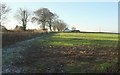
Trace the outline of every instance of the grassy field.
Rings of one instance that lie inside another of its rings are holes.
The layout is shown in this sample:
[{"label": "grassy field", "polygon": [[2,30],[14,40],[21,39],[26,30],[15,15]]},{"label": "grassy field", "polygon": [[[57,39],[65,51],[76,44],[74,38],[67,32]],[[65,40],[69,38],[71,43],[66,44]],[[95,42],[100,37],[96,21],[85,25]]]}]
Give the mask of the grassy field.
[{"label": "grassy field", "polygon": [[[117,49],[118,39],[118,35],[116,34],[98,33],[48,33],[50,34],[46,34],[43,38],[33,41],[32,46],[28,48],[23,52],[21,52],[21,54],[23,58],[15,60],[15,65],[23,67],[26,71],[27,72],[40,73],[38,72],[59,73],[57,72],[68,73],[97,73],[116,72],[117,70],[116,63],[118,62],[117,59],[118,52]],[[25,62],[20,62],[23,61]]]},{"label": "grassy field", "polygon": [[[66,46],[78,46],[82,45],[97,46],[109,46],[116,47],[118,42],[118,35],[116,34],[109,34],[95,33],[60,33],[56,34],[53,36],[44,40],[42,40],[42,44],[44,43],[45,44],[51,45]],[[38,41],[38,43],[41,43],[41,42]]]},{"label": "grassy field", "polygon": [[[36,62],[39,58],[39,61],[38,62],[42,62],[40,65],[40,63],[37,65],[36,63],[36,66],[37,68],[42,70],[42,72],[46,72],[45,69],[45,68],[49,66],[46,66],[52,64],[54,67],[55,71],[52,72],[62,72],[58,70],[58,67],[61,68],[60,65],[64,66],[62,68],[64,72],[69,73],[88,73],[97,72],[95,73],[104,72],[114,72],[118,69],[115,66],[117,62],[117,51],[118,35],[116,34],[91,33],[53,33],[45,37],[41,41],[41,39],[34,42],[34,48],[30,47],[32,48],[27,50],[26,53],[25,57],[29,57],[33,58]],[[29,58],[25,58],[27,59],[26,62],[31,61],[33,60],[29,60]],[[43,61],[42,59],[41,61],[41,57],[45,60]],[[36,56],[38,56],[37,58],[36,60]],[[31,54],[30,56],[28,55]],[[34,49],[34,52],[33,50]],[[28,52],[30,53],[27,53]],[[39,71],[40,73],[40,70]]]}]

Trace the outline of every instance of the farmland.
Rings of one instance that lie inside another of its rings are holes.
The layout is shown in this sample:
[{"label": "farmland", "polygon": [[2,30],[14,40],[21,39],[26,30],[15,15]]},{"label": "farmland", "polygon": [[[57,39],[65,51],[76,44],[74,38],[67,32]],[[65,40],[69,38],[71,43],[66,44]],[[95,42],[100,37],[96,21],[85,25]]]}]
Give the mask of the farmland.
[{"label": "farmland", "polygon": [[[18,54],[22,57],[17,58],[17,52],[14,52],[15,53],[16,53],[14,56],[9,53],[7,56],[3,56],[3,64],[5,65],[10,63],[12,59],[12,66],[16,66],[17,68],[21,68],[23,69],[19,71],[21,72],[30,73],[53,73],[99,73],[112,72],[116,72],[117,70],[116,63],[118,62],[117,59],[118,59],[117,56],[118,52],[117,49],[118,39],[118,35],[116,34],[98,33],[47,33],[49,34],[41,35],[39,33],[38,39],[34,40],[31,42],[29,47],[28,47],[27,47],[27,43],[25,46],[28,48],[26,48],[24,50],[20,49],[18,49]],[[2,54],[4,55],[7,53],[5,52]],[[24,47],[23,47],[19,45],[19,47],[24,48]],[[15,69],[13,68],[8,68],[11,69]],[[17,51],[16,48],[14,49]],[[9,58],[11,59],[6,59]],[[14,72],[16,71],[11,71]],[[4,48],[3,50],[5,50]],[[3,72],[5,72],[4,70]]]}]

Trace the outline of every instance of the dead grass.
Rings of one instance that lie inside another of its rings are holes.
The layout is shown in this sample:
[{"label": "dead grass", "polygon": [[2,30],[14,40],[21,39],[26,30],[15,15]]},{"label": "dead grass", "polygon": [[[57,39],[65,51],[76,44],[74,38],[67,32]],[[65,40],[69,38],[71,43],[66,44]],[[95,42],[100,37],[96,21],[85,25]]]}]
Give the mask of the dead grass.
[{"label": "dead grass", "polygon": [[25,40],[39,36],[40,36],[41,32],[25,31],[17,31],[19,32],[13,31],[9,31],[7,32],[3,32],[2,35],[2,46],[3,48],[10,45],[15,44],[17,42],[24,41]]}]

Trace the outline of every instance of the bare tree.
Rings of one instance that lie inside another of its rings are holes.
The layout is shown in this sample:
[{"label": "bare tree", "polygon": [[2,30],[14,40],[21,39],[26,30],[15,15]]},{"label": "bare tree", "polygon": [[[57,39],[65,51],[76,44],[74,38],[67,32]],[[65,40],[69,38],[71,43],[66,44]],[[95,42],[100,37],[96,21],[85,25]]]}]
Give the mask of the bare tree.
[{"label": "bare tree", "polygon": [[15,16],[18,22],[22,23],[23,29],[24,30],[26,30],[26,26],[30,16],[30,11],[25,9],[19,8],[21,9],[17,10],[17,12]]},{"label": "bare tree", "polygon": [[54,17],[54,14],[51,12],[50,11],[48,8],[41,8],[39,9],[38,10],[33,13],[35,13],[35,17],[32,18],[32,22],[38,21],[37,22],[39,23],[37,24],[42,24],[42,29],[45,29],[46,23],[50,24],[49,25],[50,30],[52,31],[51,26],[53,25],[51,24]]},{"label": "bare tree", "polygon": [[54,14],[51,12],[49,12],[47,17],[48,17],[47,23],[48,21],[50,31],[52,31],[52,27],[51,29],[52,25],[52,21],[54,17]]},{"label": "bare tree", "polygon": [[0,25],[2,25],[4,20],[8,19],[6,17],[6,15],[11,9],[5,4],[0,3]]},{"label": "bare tree", "polygon": [[53,23],[53,27],[54,25],[53,29],[57,29],[59,31],[57,32],[61,32],[64,31],[67,27],[67,25],[64,21],[60,20],[55,20]]},{"label": "bare tree", "polygon": [[35,17],[32,18],[32,22],[36,22],[36,20],[39,25],[41,22],[42,25],[42,29],[45,29],[45,25],[47,18],[47,12],[48,12],[50,11],[46,8],[40,8],[42,9],[38,9],[38,10],[33,13],[35,13]]},{"label": "bare tree", "polygon": [[54,31],[55,29],[54,30],[55,27],[54,26],[55,25],[52,26],[52,21],[53,22],[58,19],[59,16],[55,13],[54,14],[51,12],[48,13],[48,18],[47,23],[48,21],[50,31],[52,31],[52,28],[53,26],[54,27],[53,29]]},{"label": "bare tree", "polygon": [[57,27],[55,25],[51,26],[53,27],[53,31],[56,31]]},{"label": "bare tree", "polygon": [[52,27],[55,32],[57,28],[57,26],[59,23],[56,19],[53,23],[52,21]]}]

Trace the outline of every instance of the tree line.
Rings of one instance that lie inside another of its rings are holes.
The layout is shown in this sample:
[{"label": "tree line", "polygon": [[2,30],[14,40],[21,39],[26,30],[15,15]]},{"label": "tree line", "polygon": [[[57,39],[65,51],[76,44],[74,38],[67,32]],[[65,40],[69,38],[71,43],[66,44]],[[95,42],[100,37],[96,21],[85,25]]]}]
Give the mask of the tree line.
[{"label": "tree line", "polygon": [[[42,30],[47,30],[46,26],[47,27],[49,27],[49,30],[52,31],[56,31],[57,30],[59,32],[64,31],[67,27],[68,26],[63,20],[59,19],[59,16],[55,13],[51,12],[48,8],[39,8],[38,10],[34,11],[31,13],[30,10],[21,8],[20,7],[17,11],[16,9],[16,12],[14,16],[19,23],[22,24],[23,29],[25,32],[28,21],[31,21],[32,23],[37,22],[40,26]],[[0,25],[2,25],[2,24],[7,17],[6,16],[6,15],[11,9],[5,4],[0,3]],[[32,15],[33,12],[34,15]]]}]

